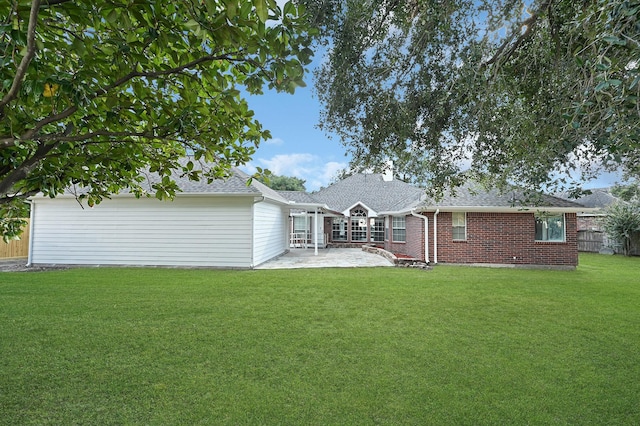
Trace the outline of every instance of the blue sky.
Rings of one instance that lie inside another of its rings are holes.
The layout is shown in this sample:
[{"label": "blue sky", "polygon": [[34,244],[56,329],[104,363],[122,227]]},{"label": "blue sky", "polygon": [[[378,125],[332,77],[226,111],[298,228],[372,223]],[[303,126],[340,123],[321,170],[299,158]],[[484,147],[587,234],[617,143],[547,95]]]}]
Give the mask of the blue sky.
[{"label": "blue sky", "polygon": [[313,191],[329,184],[340,170],[348,166],[349,158],[345,156],[346,148],[336,139],[331,139],[322,131],[317,128],[321,107],[319,101],[313,95],[313,83],[310,73],[306,79],[307,87],[297,89],[294,95],[267,91],[262,95],[248,97],[249,106],[255,111],[255,116],[265,129],[271,130],[272,139],[262,142],[251,162],[242,168],[252,174],[256,167],[267,168],[276,175],[291,176],[303,179],[307,190]]}]

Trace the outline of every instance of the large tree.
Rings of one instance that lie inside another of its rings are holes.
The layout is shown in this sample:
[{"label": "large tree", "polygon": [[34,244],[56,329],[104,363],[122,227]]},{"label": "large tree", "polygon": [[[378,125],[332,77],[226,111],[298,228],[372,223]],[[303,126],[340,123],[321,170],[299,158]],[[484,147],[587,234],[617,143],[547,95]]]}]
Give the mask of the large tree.
[{"label": "large tree", "polygon": [[[601,168],[621,170],[632,176],[640,175],[640,2],[636,0],[411,0],[299,0],[308,6],[313,24],[321,28],[328,55],[317,75],[317,90],[324,107],[320,126],[338,135],[352,154],[355,169],[381,166],[386,158],[394,159],[404,174],[439,187],[460,184],[466,177],[490,178],[494,185],[514,182],[537,190],[549,183],[570,186],[595,175]],[[568,182],[562,180],[565,172],[574,173]]]},{"label": "large tree", "polygon": [[[281,9],[274,0],[104,0],[11,0],[0,3],[0,210],[2,221],[1,234],[9,238],[17,233],[24,198],[40,192],[52,197],[71,186],[84,188],[82,195],[92,203],[126,188],[138,195],[144,194],[141,171],[148,170],[163,177],[151,190],[158,198],[171,197],[178,189],[170,177],[173,170],[195,178],[214,178],[224,175],[231,166],[247,162],[261,140],[270,136],[255,119],[239,89],[253,94],[261,93],[263,86],[292,93],[302,82],[304,67],[311,60],[310,35],[300,9],[288,1]],[[177,161],[188,153],[194,160],[205,160],[210,166],[203,171],[191,162]]]}]

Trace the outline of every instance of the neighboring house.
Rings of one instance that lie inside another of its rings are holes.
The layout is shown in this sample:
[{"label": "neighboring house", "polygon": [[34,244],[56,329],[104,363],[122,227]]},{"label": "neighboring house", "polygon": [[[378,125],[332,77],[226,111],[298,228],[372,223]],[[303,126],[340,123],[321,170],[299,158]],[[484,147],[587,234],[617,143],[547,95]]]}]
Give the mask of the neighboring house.
[{"label": "neighboring house", "polygon": [[394,253],[400,253],[431,263],[534,265],[569,268],[577,266],[576,213],[586,209],[576,203],[548,196],[537,206],[520,206],[516,191],[503,195],[470,187],[460,188],[454,196],[449,194],[437,202],[426,198],[423,190],[393,178],[392,174],[356,174],[314,193],[283,191],[277,192],[254,180],[247,186],[248,176],[234,168],[232,178],[207,183],[177,179],[182,191],[173,201],[162,201],[125,194],[116,195],[92,208],[82,207],[70,193],[53,199],[40,196],[32,198],[30,264],[150,265],[237,268],[252,268],[295,247],[360,247],[364,244],[374,244]]},{"label": "neighboring house", "polygon": [[[573,200],[590,210],[577,213],[578,250],[584,252],[599,252],[604,248],[612,248],[617,244],[610,242],[603,228],[602,223],[606,215],[606,209],[610,206],[621,201],[620,199],[611,194],[609,188],[590,189],[591,193]],[[560,193],[558,196],[565,199],[569,199],[567,193]]]}]

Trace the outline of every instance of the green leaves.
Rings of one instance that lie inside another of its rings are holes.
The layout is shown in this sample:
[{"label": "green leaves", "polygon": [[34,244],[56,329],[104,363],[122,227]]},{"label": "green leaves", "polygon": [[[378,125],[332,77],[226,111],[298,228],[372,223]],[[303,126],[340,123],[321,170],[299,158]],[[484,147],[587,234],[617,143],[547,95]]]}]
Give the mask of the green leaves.
[{"label": "green leaves", "polygon": [[578,184],[605,169],[640,176],[640,116],[637,108],[640,97],[640,47],[638,40],[638,3],[624,0],[475,2],[469,0],[421,1],[321,3],[303,0],[314,20],[318,20],[330,49],[317,76],[316,88],[323,106],[321,127],[339,136],[352,155],[354,169],[376,168],[390,157],[407,179],[450,186],[469,178],[484,179],[502,187],[511,181],[533,189],[549,189],[549,185],[565,185],[560,177],[579,168],[569,179]]},{"label": "green leaves", "polygon": [[[111,2],[64,2],[39,9],[36,31],[37,49],[18,91],[0,115],[0,207],[15,196],[24,197],[40,192],[53,197],[69,186],[76,189],[79,198],[95,203],[115,192],[129,189],[138,196],[150,192],[161,198],[171,197],[179,190],[172,181],[170,171],[177,169],[197,179],[197,175],[176,161],[186,154],[212,162],[212,176],[223,175],[231,166],[247,162],[259,142],[268,134],[255,119],[237,88],[242,86],[251,93],[259,93],[264,84],[289,93],[302,83],[303,67],[310,59],[308,25],[299,15],[295,6],[287,4],[287,20],[276,20],[282,15],[274,0],[207,0],[195,2],[172,2],[148,0],[134,2],[131,7]],[[21,6],[15,16],[11,5],[2,3],[0,12],[0,48],[0,100],[6,95],[16,76],[16,71],[26,48],[29,8]],[[153,169],[167,178],[154,188],[145,187],[141,174]]]},{"label": "green leaves", "polygon": [[256,10],[256,13],[259,19],[263,24],[267,21],[268,17],[269,8],[268,7],[267,0],[252,0],[252,2]]}]

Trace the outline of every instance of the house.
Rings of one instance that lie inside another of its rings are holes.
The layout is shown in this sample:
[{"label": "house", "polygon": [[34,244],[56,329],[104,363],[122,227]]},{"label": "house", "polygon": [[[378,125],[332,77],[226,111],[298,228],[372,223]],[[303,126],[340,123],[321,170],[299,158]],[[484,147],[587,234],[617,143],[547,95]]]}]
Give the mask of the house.
[{"label": "house", "polygon": [[[606,216],[606,209],[612,205],[623,201],[611,194],[608,188],[599,188],[590,190],[590,193],[573,200],[589,209],[586,211],[577,213],[578,251],[589,252],[599,252],[605,249],[615,246],[615,242],[611,242],[604,231],[602,224],[603,220]],[[568,199],[568,194],[562,193],[557,195],[562,198]]]},{"label": "house", "polygon": [[545,195],[537,206],[522,206],[517,201],[522,195],[514,191],[503,195],[471,186],[465,187],[437,201],[426,198],[423,190],[394,178],[391,172],[380,174],[355,174],[315,193],[282,191],[277,192],[254,180],[247,184],[248,176],[234,168],[231,178],[208,183],[176,178],[181,191],[172,202],[146,198],[138,199],[127,193],[119,194],[91,208],[80,206],[72,193],[53,199],[38,196],[31,199],[31,234],[29,264],[143,265],[236,268],[252,268],[297,247],[360,247],[364,244],[374,244],[394,253],[400,253],[431,263],[534,265],[564,268],[577,266],[576,213],[586,209],[573,202]]},{"label": "house", "polygon": [[447,194],[440,201],[426,198],[423,191],[404,182],[394,179],[391,173],[380,174],[355,174],[315,193],[306,201],[314,201],[328,206],[339,214],[325,214],[322,231],[330,247],[351,247],[372,243],[394,253],[401,253],[429,263],[524,265],[538,265],[562,268],[574,268],[578,262],[576,231],[577,213],[589,210],[574,202],[543,194],[535,205],[523,205],[524,195],[516,190],[502,195],[497,191],[487,191],[471,184]]},{"label": "house", "polygon": [[154,198],[136,198],[130,193],[119,194],[92,207],[82,207],[70,192],[53,199],[40,196],[31,198],[31,237],[28,264],[142,265],[220,267],[229,268],[251,268],[283,253],[288,249],[288,230],[289,202],[275,191],[254,180],[247,186],[248,176],[236,169],[228,180],[214,180],[210,185],[204,181],[196,182],[173,176],[182,190],[173,201],[161,201]]}]

